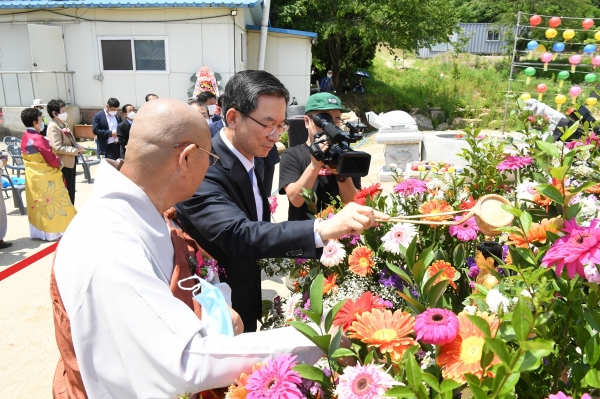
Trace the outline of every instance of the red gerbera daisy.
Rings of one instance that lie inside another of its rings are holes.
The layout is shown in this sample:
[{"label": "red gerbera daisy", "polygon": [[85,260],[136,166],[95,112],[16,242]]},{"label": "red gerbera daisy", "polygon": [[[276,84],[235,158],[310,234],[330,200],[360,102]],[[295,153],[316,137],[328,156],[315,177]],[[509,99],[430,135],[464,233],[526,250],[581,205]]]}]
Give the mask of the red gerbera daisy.
[{"label": "red gerbera daisy", "polygon": [[333,322],[333,325],[342,327],[344,331],[348,329],[357,318],[358,315],[362,315],[362,313],[370,311],[373,309],[379,309],[384,310],[386,308],[382,300],[379,296],[375,295],[368,291],[367,291],[354,301],[350,299],[346,301],[346,302],[337,314]]},{"label": "red gerbera daisy", "polygon": [[380,183],[374,183],[374,184],[359,191],[354,197],[353,202],[357,203],[361,205],[365,205],[367,196],[370,200],[374,200],[374,198],[382,192],[382,189]]},{"label": "red gerbera daisy", "polygon": [[470,195],[468,200],[464,201],[462,201],[459,205],[459,209],[462,210],[467,210],[472,208],[476,205],[477,201],[477,200],[474,199],[472,195]]}]

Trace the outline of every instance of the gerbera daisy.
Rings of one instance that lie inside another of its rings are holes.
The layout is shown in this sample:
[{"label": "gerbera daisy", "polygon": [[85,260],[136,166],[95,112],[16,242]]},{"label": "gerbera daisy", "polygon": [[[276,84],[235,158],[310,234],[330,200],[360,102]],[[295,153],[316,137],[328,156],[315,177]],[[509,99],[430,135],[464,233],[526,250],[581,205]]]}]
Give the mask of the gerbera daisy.
[{"label": "gerbera daisy", "polygon": [[326,278],[324,281],[323,295],[326,294],[334,288],[336,283],[337,275],[334,273]]},{"label": "gerbera daisy", "polygon": [[588,188],[586,191],[593,194],[600,194],[600,183],[599,183],[594,186]]},{"label": "gerbera daisy", "polygon": [[[469,320],[466,312],[462,312],[458,315],[459,329],[458,334],[455,340],[440,347],[440,353],[436,360],[437,364],[442,368],[442,374],[445,379],[451,379],[461,383],[467,382],[463,374],[469,373],[481,378],[483,373],[480,363],[482,354],[482,350],[485,342],[485,334]],[[492,337],[495,337],[498,327],[499,322],[495,317],[486,315],[488,313],[480,313],[477,315],[487,321],[490,327]],[[497,364],[501,361],[495,356],[490,364]],[[493,373],[488,371],[487,375],[493,377]]]},{"label": "gerbera daisy", "polygon": [[470,195],[468,200],[465,200],[460,203],[459,208],[461,210],[467,210],[472,208],[477,204],[477,200],[474,199],[472,195]]},{"label": "gerbera daisy", "polygon": [[415,326],[414,328],[417,335],[416,339],[426,344],[441,345],[454,341],[457,335],[459,326],[457,317],[454,313],[447,309],[435,308],[430,308],[416,317]]},{"label": "gerbera daisy", "polygon": [[[452,208],[446,201],[442,200],[435,199],[424,203],[420,205],[419,210],[420,214],[433,214],[433,215],[421,218],[422,220],[439,222],[445,220],[452,219],[451,215],[434,216],[436,215],[434,214],[450,212],[454,210]],[[435,225],[431,225],[431,227],[435,227]]]},{"label": "gerbera daisy", "polygon": [[417,179],[408,179],[396,185],[393,190],[397,193],[406,196],[419,194],[427,192],[427,185],[425,181]]},{"label": "gerbera daisy", "polygon": [[374,200],[374,198],[382,192],[380,183],[375,183],[370,186],[362,189],[357,193],[356,193],[354,197],[353,202],[357,203],[361,205],[365,205],[366,199]]},{"label": "gerbera daisy", "polygon": [[352,325],[350,330],[353,332],[350,336],[351,338],[358,339],[367,344],[378,348],[382,354],[389,353],[395,361],[399,361],[406,350],[411,346],[419,344],[410,336],[414,331],[415,318],[407,312],[397,310],[393,313],[389,310],[374,309],[357,316],[357,320]]},{"label": "gerbera daisy", "polygon": [[547,239],[547,231],[557,234],[563,227],[564,223],[563,219],[559,217],[560,218],[544,219],[539,223],[532,223],[526,236],[520,228],[520,233],[512,232],[508,234],[509,241],[505,244],[524,248],[528,248],[530,244],[545,244]]},{"label": "gerbera daisy", "polygon": [[320,259],[321,262],[324,266],[329,267],[337,266],[346,256],[346,252],[344,251],[344,247],[339,241],[335,240],[329,240],[329,242],[325,245],[323,249],[323,253]]},{"label": "gerbera daisy", "polygon": [[339,378],[339,382],[334,393],[341,399],[382,399],[386,397],[385,392],[393,386],[401,384],[396,381],[387,373],[382,370],[383,365],[378,365],[371,364],[365,365],[349,366],[345,368],[343,373]]},{"label": "gerbera daisy", "polygon": [[362,277],[366,277],[367,275],[372,273],[372,269],[374,262],[372,259],[374,254],[373,251],[368,248],[363,246],[359,246],[354,249],[348,259],[349,269],[356,274]]},{"label": "gerbera daisy", "polygon": [[248,393],[246,399],[261,399],[280,398],[291,399],[296,398],[301,399],[302,395],[296,384],[300,384],[302,381],[299,374],[291,368],[296,365],[295,361],[296,357],[290,355],[280,355],[276,358],[268,361],[266,365],[255,371],[249,376],[246,386]]},{"label": "gerbera daisy", "polygon": [[[461,241],[465,241],[463,242],[474,240],[477,238],[477,233],[480,231],[473,216],[467,220],[459,225],[449,227],[449,232],[451,236],[457,237]],[[463,218],[463,216],[457,216],[453,218],[455,221],[459,220]]]},{"label": "gerbera daisy", "polygon": [[396,254],[400,254],[400,245],[408,247],[417,233],[417,229],[414,225],[407,223],[396,223],[389,232],[382,237],[382,241],[384,249],[389,252]]},{"label": "gerbera daisy", "polygon": [[441,270],[444,272],[439,276],[435,282],[436,284],[443,280],[449,280],[449,284],[455,289],[457,289],[457,284],[453,281],[460,276],[457,273],[455,268],[453,268],[451,264],[443,260],[438,260],[433,262],[429,269],[429,273],[430,277],[432,277]]},{"label": "gerbera daisy", "polygon": [[386,308],[385,305],[379,296],[375,295],[368,291],[362,294],[359,298],[354,301],[349,299],[344,304],[337,314],[332,324],[336,326],[341,326],[344,331],[348,329],[357,318],[357,316],[363,313],[374,309],[378,309],[382,310]]},{"label": "gerbera daisy", "polygon": [[585,278],[584,264],[600,264],[600,228],[597,227],[600,222],[600,219],[596,219],[591,222],[589,227],[582,226],[578,226],[576,220],[574,219],[565,222],[565,228],[562,230],[568,234],[555,241],[551,248],[546,253],[542,262],[542,265],[547,267],[556,266],[556,275],[560,276],[564,267],[566,266],[569,277],[572,278],[577,274]]},{"label": "gerbera daisy", "polygon": [[[533,196],[532,201],[538,205],[538,206],[543,207],[548,211],[549,206],[553,201],[546,197],[541,194],[536,190],[535,194]],[[555,178],[552,178],[551,184],[560,192],[565,196],[569,195],[570,191],[570,187],[565,187],[562,181]]]},{"label": "gerbera daisy", "polygon": [[[235,380],[235,384],[230,385],[225,397],[228,399],[246,399],[248,392],[246,389],[247,382],[248,384],[249,375],[245,373],[240,374],[240,378]],[[252,369],[252,373],[259,369],[265,364],[262,363],[256,363]]]},{"label": "gerbera daisy", "polygon": [[278,204],[277,201],[277,197],[274,195],[268,197],[268,201],[270,209],[270,213],[273,214],[275,214]]},{"label": "gerbera daisy", "polygon": [[335,212],[335,210],[333,206],[329,205],[324,210],[319,213],[318,212],[315,216],[316,219],[328,219],[329,215],[334,214]]},{"label": "gerbera daisy", "polygon": [[534,161],[531,157],[527,156],[507,156],[504,160],[499,163],[496,168],[500,171],[511,170],[515,170],[520,169],[530,164]]}]

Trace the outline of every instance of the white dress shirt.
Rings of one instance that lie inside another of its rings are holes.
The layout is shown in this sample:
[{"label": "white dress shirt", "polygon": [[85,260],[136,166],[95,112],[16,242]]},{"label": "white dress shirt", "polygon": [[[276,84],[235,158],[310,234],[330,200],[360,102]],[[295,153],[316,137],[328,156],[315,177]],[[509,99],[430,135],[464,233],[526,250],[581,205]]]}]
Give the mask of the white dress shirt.
[{"label": "white dress shirt", "polygon": [[[114,131],[116,131],[118,123],[117,124],[116,116],[113,116],[108,113],[105,107],[104,111],[107,118],[108,123],[109,127],[109,130]],[[112,137],[109,137],[107,143],[110,144],[119,140],[118,139],[117,137],[110,136]]]},{"label": "white dress shirt", "polygon": [[[189,307],[171,294],[169,284],[173,268],[174,250],[166,223],[143,190],[103,160],[98,169],[93,193],[68,228],[58,247],[54,267],[57,286],[71,325],[72,340],[84,385],[89,399],[104,398],[173,398],[181,394],[228,386],[243,372],[249,373],[255,363],[265,361],[280,353],[290,353],[298,356],[300,362],[312,364],[322,356],[322,352],[301,334],[292,328],[245,334],[234,337],[207,335],[204,325]],[[110,251],[97,244],[110,241]]]}]

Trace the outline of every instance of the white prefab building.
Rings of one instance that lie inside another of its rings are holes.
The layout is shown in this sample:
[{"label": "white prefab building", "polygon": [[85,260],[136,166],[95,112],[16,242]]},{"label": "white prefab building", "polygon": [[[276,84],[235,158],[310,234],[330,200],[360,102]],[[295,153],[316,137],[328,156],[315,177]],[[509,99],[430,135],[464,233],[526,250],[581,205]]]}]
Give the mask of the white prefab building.
[{"label": "white prefab building", "polygon": [[[223,88],[230,77],[236,72],[257,67],[260,26],[263,10],[261,0],[233,0],[222,2],[203,0],[63,0],[0,0],[0,105],[7,116],[8,108],[29,106],[35,97],[46,101],[58,97],[81,110],[80,120],[70,120],[72,124],[91,121],[91,114],[105,105],[108,98],[115,97],[123,104],[143,105],[145,94],[154,93],[159,96],[187,100],[192,76],[205,66],[222,76],[220,84]],[[304,104],[310,92],[311,43],[317,38],[315,33],[270,28],[268,32],[265,69],[278,77],[300,104]]]}]

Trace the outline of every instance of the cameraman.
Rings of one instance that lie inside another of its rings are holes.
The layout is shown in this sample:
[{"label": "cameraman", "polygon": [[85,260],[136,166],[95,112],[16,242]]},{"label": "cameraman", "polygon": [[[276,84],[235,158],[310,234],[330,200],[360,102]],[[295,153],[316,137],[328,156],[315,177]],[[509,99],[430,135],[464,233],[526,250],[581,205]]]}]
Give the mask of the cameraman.
[{"label": "cameraman", "polygon": [[[331,199],[339,195],[344,203],[350,203],[360,187],[360,178],[351,178],[339,177],[327,166],[322,162],[318,161],[310,154],[309,147],[313,144],[315,135],[323,130],[315,125],[313,117],[320,113],[326,113],[332,116],[335,123],[338,127],[342,124],[341,113],[350,111],[342,107],[342,103],[337,96],[326,92],[314,94],[307,100],[304,119],[308,134],[307,143],[288,148],[281,156],[280,171],[280,194],[286,194],[290,204],[288,214],[288,220],[308,220],[311,213],[302,196],[302,188],[310,189],[317,195],[316,211],[320,212],[331,203]],[[324,153],[327,149],[326,144],[320,144]]]}]

